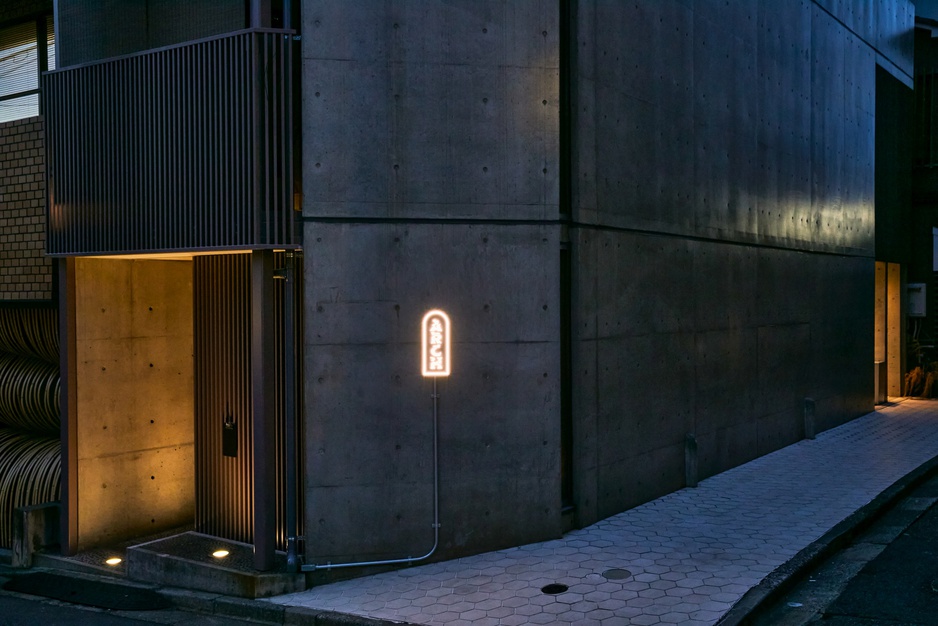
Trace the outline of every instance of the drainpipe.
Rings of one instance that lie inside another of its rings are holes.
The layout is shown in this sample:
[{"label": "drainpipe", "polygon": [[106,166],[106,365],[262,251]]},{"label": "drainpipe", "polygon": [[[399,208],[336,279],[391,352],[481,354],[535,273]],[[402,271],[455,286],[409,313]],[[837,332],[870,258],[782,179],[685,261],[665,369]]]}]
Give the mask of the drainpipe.
[{"label": "drainpipe", "polygon": [[439,483],[438,478],[439,474],[438,461],[438,405],[439,395],[437,387],[437,378],[433,377],[433,391],[431,396],[433,404],[433,479],[434,501],[434,516],[432,526],[434,533],[434,543],[428,552],[421,556],[386,560],[364,561],[334,564],[330,563],[319,565],[303,565],[300,571],[309,572],[339,568],[402,564],[408,564],[427,559],[436,551],[439,541]]},{"label": "drainpipe", "polygon": [[287,545],[287,572],[297,573],[300,565],[297,548],[296,476],[297,472],[296,453],[295,363],[296,357],[295,338],[294,293],[295,289],[294,272],[294,251],[285,251],[284,283],[284,350],[285,360],[284,367],[285,389],[285,434],[284,438],[285,452],[285,479],[286,501],[285,506]]},{"label": "drainpipe", "polygon": [[262,13],[262,0],[250,0],[250,28],[260,28],[263,26]]}]

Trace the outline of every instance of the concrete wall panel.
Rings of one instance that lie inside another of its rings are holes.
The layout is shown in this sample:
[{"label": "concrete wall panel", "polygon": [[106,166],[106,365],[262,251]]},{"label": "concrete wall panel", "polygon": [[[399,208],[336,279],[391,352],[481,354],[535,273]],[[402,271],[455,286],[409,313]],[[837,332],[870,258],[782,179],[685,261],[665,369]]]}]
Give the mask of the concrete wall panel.
[{"label": "concrete wall panel", "polygon": [[[508,3],[491,1],[434,5],[430,11],[425,3],[415,1],[354,8],[343,2],[321,3],[304,14],[304,26],[315,35],[304,39],[304,101],[308,107],[304,120],[305,215],[321,217],[466,218],[549,219],[556,215],[558,186],[558,68],[556,7],[539,2]],[[337,45],[340,55],[328,43],[341,40]],[[353,25],[357,36],[347,37]]]},{"label": "concrete wall panel", "polygon": [[756,437],[755,446],[756,456],[761,456],[797,442],[804,438],[803,421],[803,410],[800,405],[796,408],[792,408],[761,416],[756,421]]},{"label": "concrete wall panel", "polygon": [[627,459],[600,466],[598,472],[598,499],[597,515],[602,519],[622,510],[636,506],[653,498],[663,490],[667,493],[684,487],[684,444],[650,450]]},{"label": "concrete wall panel", "polygon": [[725,246],[707,242],[695,242],[690,248],[694,250],[692,279],[695,317],[694,328],[699,332],[714,330],[751,327],[757,315],[758,296],[760,292],[759,255],[756,249],[744,246]]},{"label": "concrete wall panel", "polygon": [[[870,361],[873,345],[872,309],[873,261],[864,258],[629,233],[577,229],[574,245],[580,265],[575,276],[573,374],[578,512],[581,524],[621,506],[634,506],[636,494],[654,493],[656,483],[664,494],[683,473],[683,435],[693,433],[698,441],[698,472],[701,479],[803,438],[804,398],[815,398],[818,430],[824,430],[870,410],[872,406]],[[653,459],[671,459],[676,465],[667,468],[648,463]]]},{"label": "concrete wall panel", "polygon": [[711,476],[754,459],[759,455],[754,443],[758,437],[758,422],[754,419],[739,422],[708,432],[701,432],[697,434],[698,451],[698,473],[700,478]]},{"label": "concrete wall panel", "polygon": [[77,440],[78,470],[78,548],[84,549],[191,523],[194,511],[192,274],[190,262],[77,259],[76,264],[76,323],[77,385],[74,390],[77,413],[77,432],[68,433]]},{"label": "concrete wall panel", "polygon": [[[307,224],[305,262],[309,279],[306,295],[307,507],[309,560],[414,554],[427,536],[432,500],[426,493],[432,484],[432,433],[430,385],[419,373],[419,323],[426,309],[441,307],[453,318],[453,375],[440,385],[441,556],[500,547],[557,535],[559,529],[559,345],[557,265],[559,244],[554,228],[535,226],[408,224]],[[517,507],[532,512],[522,525],[517,524]],[[401,530],[383,533],[384,526]]]},{"label": "concrete wall panel", "polygon": [[597,291],[600,296],[597,302],[596,321],[597,336],[601,338],[617,338],[622,336],[680,332],[692,329],[694,321],[694,301],[689,295],[694,292],[693,274],[687,270],[692,261],[691,243],[685,240],[660,237],[646,237],[608,232],[597,235]]},{"label": "concrete wall panel", "polygon": [[760,326],[791,324],[807,319],[813,304],[812,300],[815,286],[815,273],[813,264],[818,262],[818,257],[801,253],[766,248],[758,250],[757,263],[757,283],[760,287],[756,293],[755,310],[755,322]]},{"label": "concrete wall panel", "polygon": [[574,137],[576,211],[582,221],[612,226],[821,251],[869,254],[872,250],[873,80],[877,52],[815,3],[711,3],[642,2],[578,4],[577,132]]},{"label": "concrete wall panel", "polygon": [[603,465],[638,455],[648,450],[683,444],[685,433],[693,431],[693,407],[695,388],[693,335],[672,333],[647,335],[611,340],[603,343],[598,357],[600,410],[598,417],[598,431],[603,434],[599,447],[598,462]]},{"label": "concrete wall panel", "polygon": [[[698,437],[701,477],[723,470],[803,437],[803,398],[815,397],[821,429],[869,410],[872,397],[868,359],[872,337],[872,289],[875,65],[883,53],[814,2],[646,0],[626,3],[577,2],[571,117],[572,376],[577,523],[584,524],[684,485],[684,436]],[[453,313],[459,353],[443,398],[467,417],[443,425],[444,510],[455,506],[456,525],[443,533],[444,557],[549,535],[557,530],[559,423],[558,227],[458,223],[463,220],[551,220],[557,215],[559,151],[558,19],[556,4],[490,2],[427,4],[416,0],[359,7],[326,1],[304,12],[305,95],[304,153],[307,303],[308,517],[326,552],[308,557],[411,553],[422,529],[395,521],[400,510],[427,511],[400,484],[427,488],[426,467],[396,455],[420,456],[428,444],[400,444],[398,434],[420,438],[425,387],[410,369],[417,352],[412,329],[424,308],[443,305]],[[354,519],[386,519],[395,537],[378,545],[352,531]],[[520,497],[531,524],[518,531],[498,504],[498,493]],[[877,30],[881,16],[857,16],[857,29]],[[385,491],[391,495],[381,504],[363,501]]]},{"label": "concrete wall panel", "polygon": [[80,460],[78,489],[80,500],[78,527],[82,549],[103,545],[113,545],[131,538],[145,536],[190,523],[193,515],[192,488],[194,460],[194,450],[191,444],[138,450],[111,456],[104,454]]},{"label": "concrete wall panel", "polygon": [[[343,209],[348,216],[368,215],[374,205],[387,201],[392,167],[385,142],[389,132],[389,110],[386,77],[377,75],[372,65],[353,63],[344,60],[320,59],[313,64],[303,61],[303,80],[304,135],[310,139],[303,142],[303,171],[305,195],[315,201],[304,205],[317,213],[331,214],[338,210],[336,203],[341,200]],[[320,124],[318,120],[331,120]]]},{"label": "concrete wall panel", "polygon": [[761,412],[760,376],[761,372],[760,332],[750,327],[702,332],[695,334],[695,393],[694,406],[696,427],[691,429],[698,437],[730,429],[741,420]]},{"label": "concrete wall panel", "polygon": [[585,525],[598,518],[599,453],[606,434],[599,428],[600,396],[598,386],[598,356],[600,342],[594,339],[584,339],[573,343],[571,350],[572,387],[578,391],[572,397],[573,431],[573,454],[575,461],[575,470],[573,474],[574,485],[573,489],[576,502],[576,519],[578,524]]},{"label": "concrete wall panel", "polygon": [[[594,206],[590,200],[579,207],[580,219],[593,220],[585,210],[593,207],[602,214],[600,221],[645,229],[673,229],[676,223],[691,229],[694,216],[685,209],[694,194],[693,109],[685,104],[692,95],[694,47],[692,13],[676,2],[627,4],[620,7],[603,4],[580,7],[581,20],[587,20],[596,32],[581,35],[585,44],[578,52],[596,75],[589,88],[581,88],[577,96],[584,103],[576,112],[585,122],[577,126],[583,146],[578,152],[584,159],[595,159],[595,177],[584,161],[576,183],[583,198],[595,184],[599,192]],[[633,62],[650,49],[662,51],[646,62]],[[593,135],[588,118],[593,117],[596,129],[602,131]],[[588,106],[591,101],[601,103],[602,110]],[[667,39],[669,46],[660,45]]]},{"label": "concrete wall panel", "polygon": [[868,2],[864,0],[814,0],[816,4],[846,26],[849,30],[884,57],[900,71],[911,78],[913,68],[914,42],[912,28],[915,12],[914,2],[910,0],[891,0],[883,2]]},{"label": "concrete wall panel", "polygon": [[771,415],[778,412],[800,412],[809,386],[811,327],[806,323],[764,326],[758,328],[758,370],[759,378],[758,399],[759,405],[757,409],[759,415]]}]

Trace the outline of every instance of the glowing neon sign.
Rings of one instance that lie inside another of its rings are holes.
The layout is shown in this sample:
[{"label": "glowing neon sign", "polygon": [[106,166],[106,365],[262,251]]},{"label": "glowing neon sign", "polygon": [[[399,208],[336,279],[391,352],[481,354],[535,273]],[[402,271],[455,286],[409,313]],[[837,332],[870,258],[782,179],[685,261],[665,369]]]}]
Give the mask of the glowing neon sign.
[{"label": "glowing neon sign", "polygon": [[450,320],[446,313],[441,310],[435,309],[429,311],[424,315],[421,326],[422,344],[422,376],[427,377],[445,377],[450,375],[451,367],[451,353]]}]

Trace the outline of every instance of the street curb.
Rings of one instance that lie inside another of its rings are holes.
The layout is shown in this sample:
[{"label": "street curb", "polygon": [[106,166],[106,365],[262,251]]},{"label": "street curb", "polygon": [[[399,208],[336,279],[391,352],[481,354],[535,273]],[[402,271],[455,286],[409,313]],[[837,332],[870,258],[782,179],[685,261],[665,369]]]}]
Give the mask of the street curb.
[{"label": "street curb", "polygon": [[894,504],[938,471],[938,455],[898,480],[872,500],[836,525],[819,539],[800,551],[788,561],[768,574],[759,584],[752,588],[717,622],[715,626],[746,626],[764,608],[794,586],[800,576],[842,548],[861,532],[871,525],[881,511]]},{"label": "street curb", "polygon": [[275,603],[167,587],[154,589],[172,604],[174,608],[202,614],[244,619],[263,624],[282,624],[292,626],[420,626],[406,622],[378,619],[343,613],[304,607],[279,605]]}]

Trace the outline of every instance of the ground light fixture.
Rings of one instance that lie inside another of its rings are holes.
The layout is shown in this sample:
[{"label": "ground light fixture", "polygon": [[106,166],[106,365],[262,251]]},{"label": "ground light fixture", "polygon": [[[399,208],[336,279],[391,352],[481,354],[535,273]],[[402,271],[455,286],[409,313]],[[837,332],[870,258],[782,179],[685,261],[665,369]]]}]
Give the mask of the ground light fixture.
[{"label": "ground light fixture", "polygon": [[214,558],[221,559],[226,557],[229,555],[229,551],[224,549],[220,549],[213,552],[212,555]]},{"label": "ground light fixture", "polygon": [[107,559],[106,558],[105,563],[110,566],[115,566],[119,565],[122,561],[123,560],[119,557],[111,557]]}]

